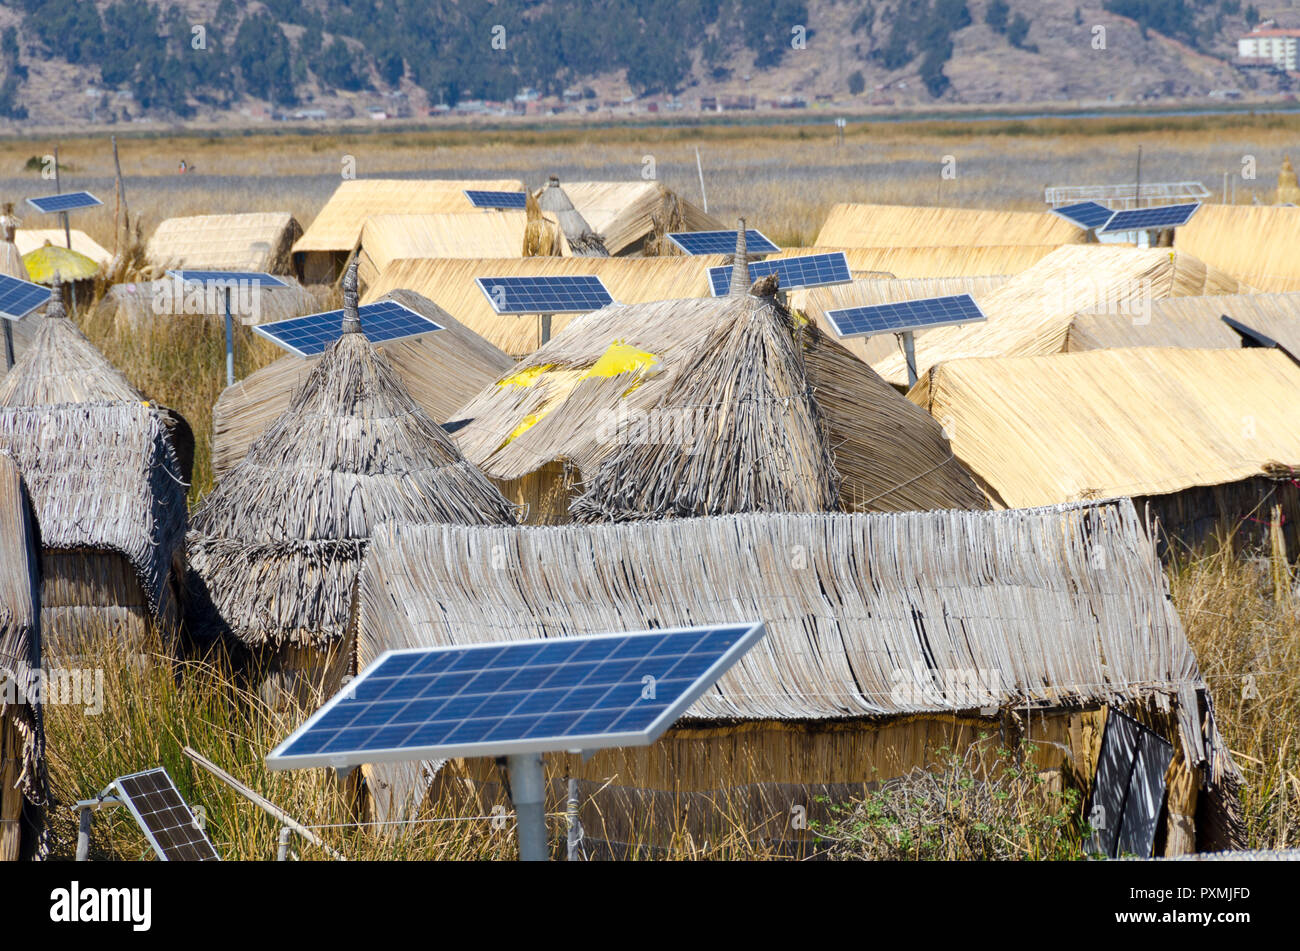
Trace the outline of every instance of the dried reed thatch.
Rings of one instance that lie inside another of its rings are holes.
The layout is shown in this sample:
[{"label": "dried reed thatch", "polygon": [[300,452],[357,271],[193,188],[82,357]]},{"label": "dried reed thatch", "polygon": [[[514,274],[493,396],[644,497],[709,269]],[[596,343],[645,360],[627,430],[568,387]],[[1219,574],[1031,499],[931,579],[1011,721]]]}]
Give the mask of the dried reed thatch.
[{"label": "dried reed thatch", "polygon": [[[980,299],[987,322],[934,329],[916,334],[916,363],[919,374],[939,362],[965,357],[1021,356],[1062,352],[1072,320],[1076,313],[1107,309],[1118,313],[1143,314],[1150,301],[1172,297],[1239,293],[1242,289],[1237,280],[1185,253],[1164,249],[1139,249],[1096,244],[1062,247]],[[902,354],[895,353],[872,364],[879,374],[896,385],[907,385],[907,368]]]},{"label": "dried reed thatch", "polygon": [[[125,331],[138,331],[148,328],[157,316],[183,313],[189,316],[224,321],[224,294],[198,284],[184,285],[165,277],[158,280],[114,284],[101,301],[98,313],[110,315],[115,327]],[[320,311],[323,298],[288,276],[281,276],[287,287],[269,289],[259,288],[256,292],[256,313],[243,311],[233,304],[239,297],[232,297],[232,316],[245,326],[288,319]]]},{"label": "dried reed thatch", "polygon": [[[978,300],[1007,281],[1009,276],[995,276],[897,279],[855,279],[852,283],[794,290],[788,295],[792,309],[813,321],[827,334],[834,337],[834,331],[826,317],[826,311],[841,308],[884,304],[933,297],[970,293]],[[897,351],[899,345],[892,333],[873,337],[840,339],[842,345],[865,362],[872,363]]]},{"label": "dried reed thatch", "polygon": [[560,184],[558,177],[553,175],[548,182],[535,196],[537,211],[554,217],[563,235],[565,244],[570,254],[580,257],[608,257],[610,253],[605,246],[600,235],[594,231],[582,215],[578,212]]},{"label": "dried reed thatch", "polygon": [[[0,274],[26,281],[31,280],[22,258],[22,254],[14,242],[15,229],[20,220],[14,215],[12,203],[5,203],[0,212]],[[0,358],[6,361],[3,365],[4,372],[8,372],[10,360],[19,357],[29,344],[34,331],[35,321],[26,318],[19,322],[7,321],[0,329],[4,336],[0,343],[5,352],[0,352]]]},{"label": "dried reed thatch", "polygon": [[[358,582],[356,616],[358,662],[367,664],[388,648],[456,645],[764,619],[768,634],[690,708],[683,720],[650,748],[599,753],[590,761],[553,755],[553,763],[594,788],[722,795],[730,785],[792,786],[786,792],[872,782],[930,762],[957,722],[968,726],[958,742],[973,743],[977,730],[1060,742],[1067,770],[1090,783],[1100,734],[1079,716],[1105,706],[1134,712],[1171,738],[1194,785],[1211,790],[1205,813],[1228,812],[1238,772],[1214,725],[1210,696],[1168,595],[1161,567],[1130,501],[1117,502],[994,513],[955,511],[878,515],[782,514],[543,528],[382,525],[376,531]],[[398,813],[423,798],[418,771],[376,768],[371,783],[380,816]],[[1055,718],[1057,732],[1044,736],[1043,725]],[[601,817],[586,826],[599,836]]]},{"label": "dried reed thatch", "polygon": [[1231,274],[1250,287],[1269,292],[1300,291],[1300,266],[1292,250],[1300,240],[1300,207],[1284,207],[1224,205],[1204,205],[1188,223],[1176,232],[1176,246],[1179,250],[1195,256],[1208,264]]},{"label": "dried reed thatch", "polygon": [[[421,295],[399,289],[386,296],[436,321],[444,330],[417,338],[389,342],[377,347],[400,378],[413,399],[435,422],[445,422],[480,389],[506,373],[514,361]],[[253,442],[288,409],[291,400],[321,359],[287,355],[224,390],[213,409],[212,468],[218,482],[245,456]]]},{"label": "dried reed thatch", "polygon": [[186,267],[196,269],[253,271],[287,275],[291,269],[291,247],[302,234],[301,227],[289,212],[267,212],[192,216],[166,219],[159,224],[146,247],[146,259],[156,268]]},{"label": "dried reed thatch", "polygon": [[[811,325],[799,325],[768,290],[766,294],[614,305],[584,316],[459,411],[467,423],[455,433],[463,452],[518,501],[529,505],[533,521],[567,520],[574,480],[587,486],[581,517],[649,517],[785,507],[875,509],[983,506],[979,490],[955,461],[937,424],[911,406],[858,360]],[[836,471],[842,480],[838,501],[833,490]],[[748,288],[744,274],[732,286]],[[834,457],[825,457],[827,437]]]},{"label": "dried reed thatch", "polygon": [[653,181],[628,181],[624,182],[569,182],[564,185],[565,192],[591,228],[601,236],[610,255],[664,254],[664,242],[658,240],[671,223],[671,230],[694,231],[721,230],[725,225],[676,193]]},{"label": "dried reed thatch", "polygon": [[1065,349],[1072,351],[1129,347],[1164,347],[1240,349],[1243,338],[1221,319],[1225,314],[1286,345],[1287,339],[1300,348],[1300,340],[1293,329],[1300,318],[1300,294],[1273,294],[1261,293],[1170,298],[1151,302],[1149,314],[1088,313],[1076,315],[1069,327]]},{"label": "dried reed thatch", "polygon": [[772,257],[785,257],[839,251],[845,253],[853,278],[897,278],[901,279],[967,277],[1016,274],[1035,264],[1054,251],[1056,247],[1045,245],[1006,245],[994,247],[905,247],[883,248],[788,247]]},{"label": "dried reed thatch", "polygon": [[366,219],[376,215],[465,213],[475,210],[463,193],[467,188],[521,192],[525,188],[520,180],[413,180],[357,179],[343,181],[292,248],[295,270],[299,277],[309,283],[332,282],[338,275],[347,257],[356,248]]},{"label": "dried reed thatch", "polygon": [[191,519],[190,550],[198,596],[212,604],[211,626],[253,647],[336,649],[345,633],[355,573],[373,526],[384,519],[508,524],[514,521],[513,509],[480,473],[462,458],[450,439],[413,399],[392,366],[365,338],[356,319],[355,264],[345,280],[344,333],[316,363],[284,412],[207,497]]},{"label": "dried reed thatch", "polygon": [[36,526],[18,468],[10,455],[0,451],[0,863],[31,857],[44,850],[44,808],[50,799],[45,765],[43,720],[40,695],[29,690],[41,665],[40,614],[40,584]]},{"label": "dried reed thatch", "polygon": [[67,237],[71,237],[72,250],[84,255],[100,265],[108,265],[112,259],[112,253],[90,238],[85,232],[71,228],[66,234],[63,228],[47,229],[39,229],[23,228],[16,231],[15,242],[21,254],[27,254],[49,244],[59,247],[67,247]]},{"label": "dried reed thatch", "polygon": [[1192,487],[1231,483],[1279,469],[1287,473],[1300,462],[1300,406],[1294,397],[1300,386],[1300,367],[1279,351],[1134,348],[1032,357],[958,360],[938,365],[919,380],[909,397],[946,423],[956,453],[984,483],[997,504],[1018,507],[1103,497],[1163,495]]},{"label": "dried reed thatch", "polygon": [[[401,259],[390,264],[366,293],[363,302],[370,303],[399,288],[415,291],[442,307],[469,328],[509,355],[517,357],[531,353],[541,345],[539,320],[533,316],[497,315],[475,279],[485,277],[597,274],[615,299],[625,304],[710,295],[706,269],[730,261],[727,255],[689,257],[629,258],[607,258],[542,256],[495,259]],[[558,335],[578,315],[558,314],[552,317],[552,333]]]},{"label": "dried reed thatch", "polygon": [[833,206],[814,243],[826,247],[885,248],[941,246],[969,248],[989,246],[1024,245],[1055,246],[1084,243],[1085,233],[1060,217],[1049,213],[938,207],[855,204],[838,204]]},{"label": "dried reed thatch", "polygon": [[81,638],[112,630],[128,641],[137,641],[154,629],[170,635],[180,613],[177,594],[183,569],[187,490],[162,412],[140,401],[74,403],[0,409],[0,448],[14,456],[32,498],[42,543],[42,624],[45,655],[77,653]]},{"label": "dried reed thatch", "polygon": [[476,212],[467,213],[382,215],[368,218],[362,229],[358,276],[363,286],[370,286],[388,265],[397,259],[418,258],[503,258],[523,256],[525,245],[526,213],[517,211]]}]

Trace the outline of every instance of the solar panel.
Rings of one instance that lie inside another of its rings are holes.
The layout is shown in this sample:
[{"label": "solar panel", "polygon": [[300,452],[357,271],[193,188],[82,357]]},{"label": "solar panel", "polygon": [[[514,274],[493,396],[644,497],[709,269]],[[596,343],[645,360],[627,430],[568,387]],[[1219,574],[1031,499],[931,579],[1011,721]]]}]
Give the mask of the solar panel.
[{"label": "solar panel", "polygon": [[613,298],[598,276],[593,275],[475,278],[478,284],[497,314],[539,314],[584,313],[595,310],[613,303]]},{"label": "solar panel", "polygon": [[970,294],[956,295],[830,310],[825,313],[836,334],[841,337],[866,336],[888,332],[893,333],[987,320]]},{"label": "solar panel", "polygon": [[1189,203],[1117,212],[1098,233],[1112,233],[1160,228],[1177,227],[1185,224],[1200,207],[1200,203]]},{"label": "solar panel", "polygon": [[25,316],[49,301],[51,297],[51,291],[49,287],[0,274],[0,317],[15,321],[21,320]]},{"label": "solar panel", "polygon": [[[342,335],[343,309],[257,325],[253,327],[254,331],[294,354],[305,357],[322,353]],[[441,325],[394,301],[386,300],[360,306],[359,311],[362,332],[371,343],[378,344],[422,335],[444,329]]]},{"label": "solar panel", "polygon": [[[735,230],[723,230],[677,233],[669,233],[668,238],[686,253],[692,255],[719,254],[731,254],[735,252],[737,235]],[[775,253],[781,249],[757,229],[746,229],[746,242],[748,254],[760,254]]]},{"label": "solar panel", "polygon": [[1115,212],[1103,205],[1094,201],[1083,201],[1050,210],[1055,214],[1086,230],[1096,229],[1106,224]]},{"label": "solar panel", "polygon": [[219,857],[205,833],[199,826],[193,813],[180,794],[166,770],[162,767],[118,778],[114,783],[124,804],[133,815],[160,859],[164,861],[217,861]]},{"label": "solar panel", "polygon": [[268,273],[257,272],[200,270],[168,270],[167,275],[187,283],[197,283],[226,285],[252,284],[274,288],[283,288],[289,286],[284,280]]},{"label": "solar panel", "polygon": [[526,206],[526,193],[485,190],[465,190],[465,194],[473,206],[477,208],[494,209],[516,209],[523,210]]},{"label": "solar panel", "polygon": [[64,212],[84,208],[102,205],[101,201],[89,192],[79,191],[27,199],[28,203],[42,213]]},{"label": "solar panel", "polygon": [[267,757],[267,767],[279,769],[478,756],[651,744],[765,633],[763,623],[738,623],[707,627],[388,651],[327,703]]},{"label": "solar panel", "polygon": [[[829,253],[768,260],[749,264],[750,279],[755,280],[773,273],[778,275],[781,288],[785,289],[847,283],[852,279],[844,252]],[[729,292],[731,272],[730,264],[709,268],[709,279],[714,296],[724,296]]]}]

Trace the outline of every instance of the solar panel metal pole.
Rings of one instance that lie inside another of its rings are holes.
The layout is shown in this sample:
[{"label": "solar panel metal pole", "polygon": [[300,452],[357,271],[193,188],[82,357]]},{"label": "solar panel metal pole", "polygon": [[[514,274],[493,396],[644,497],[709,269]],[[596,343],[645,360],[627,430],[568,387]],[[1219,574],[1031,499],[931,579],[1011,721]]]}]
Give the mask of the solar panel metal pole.
[{"label": "solar panel metal pole", "polygon": [[548,853],[544,806],[544,776],[542,756],[537,753],[510,754],[506,759],[509,772],[511,798],[516,811],[519,854],[520,861],[546,861]]},{"label": "solar panel metal pole", "polygon": [[578,861],[581,857],[580,853],[582,837],[582,831],[579,814],[578,780],[574,777],[568,777],[567,785],[566,828],[567,832],[566,849],[566,861]]},{"label": "solar panel metal pole", "polygon": [[908,375],[908,384],[910,388],[916,384],[918,377],[915,354],[914,341],[914,335],[912,331],[905,331],[901,333]]},{"label": "solar panel metal pole", "polygon": [[6,372],[13,367],[14,360],[14,346],[12,332],[11,321],[4,319],[0,319],[0,323],[3,323],[3,329]]},{"label": "solar panel metal pole", "polygon": [[550,341],[552,329],[552,315],[548,314],[540,314],[540,343],[544,344]]},{"label": "solar panel metal pole", "polygon": [[83,862],[88,860],[92,812],[90,806],[82,806],[79,810],[79,826],[75,857],[75,861]]},{"label": "solar panel metal pole", "polygon": [[225,326],[226,348],[226,368],[227,386],[231,386],[235,383],[233,362],[234,358],[233,345],[233,324],[230,301],[230,288],[227,284],[225,291]]}]

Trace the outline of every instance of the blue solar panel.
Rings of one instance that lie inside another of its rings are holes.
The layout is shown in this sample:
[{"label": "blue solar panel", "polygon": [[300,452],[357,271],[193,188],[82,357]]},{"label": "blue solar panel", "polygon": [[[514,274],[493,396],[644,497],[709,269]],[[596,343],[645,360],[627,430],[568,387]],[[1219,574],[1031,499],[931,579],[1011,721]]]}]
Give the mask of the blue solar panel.
[{"label": "blue solar panel", "polygon": [[1140,230],[1175,227],[1185,224],[1200,207],[1200,203],[1188,203],[1116,212],[1099,233],[1113,233]]},{"label": "blue solar panel", "polygon": [[51,292],[49,287],[21,280],[5,275],[0,275],[0,317],[16,321],[21,319],[50,300]]},{"label": "blue solar panel", "polygon": [[653,742],[765,633],[761,622],[718,626],[386,652],[266,757],[269,768],[343,767],[367,763],[642,745]]},{"label": "blue solar panel", "polygon": [[1101,204],[1094,201],[1084,201],[1052,209],[1053,213],[1086,230],[1096,229],[1104,225],[1115,214],[1112,210]]},{"label": "blue solar panel", "polygon": [[99,206],[103,203],[89,192],[81,191],[26,199],[28,203],[42,213],[64,212],[89,207]]},{"label": "blue solar panel", "polygon": [[[692,255],[719,254],[733,254],[736,248],[737,230],[679,233],[669,233],[668,238],[686,253]],[[746,229],[747,253],[752,254],[765,254],[778,252],[780,248],[759,231],[754,229]]]},{"label": "blue solar panel", "polygon": [[599,278],[594,275],[476,278],[477,282],[497,314],[539,314],[586,313],[611,304],[614,300]]},{"label": "blue solar panel", "polygon": [[523,210],[526,206],[526,193],[484,190],[465,190],[465,194],[473,206],[477,208],[494,209],[516,209]]},{"label": "blue solar panel", "polygon": [[[326,312],[254,326],[254,331],[294,354],[301,356],[313,356],[323,352],[342,335],[343,310]],[[359,312],[362,332],[371,343],[377,344],[421,335],[444,329],[439,324],[394,301],[386,300],[361,306]]]},{"label": "blue solar panel", "polygon": [[826,316],[839,337],[864,336],[888,332],[900,332],[986,320],[985,316],[969,294],[956,295],[897,302],[885,304],[838,309],[827,311]]},{"label": "blue solar panel", "polygon": [[[845,283],[852,279],[844,252],[830,253],[768,260],[749,264],[749,274],[752,281],[773,273],[778,274],[780,287],[786,289]],[[709,278],[714,296],[724,296],[729,292],[731,271],[730,264],[709,268]]]},{"label": "blue solar panel", "polygon": [[166,272],[168,276],[179,279],[186,283],[198,283],[222,285],[256,284],[264,287],[281,288],[290,286],[282,279],[264,272],[249,272],[202,270],[174,270]]}]

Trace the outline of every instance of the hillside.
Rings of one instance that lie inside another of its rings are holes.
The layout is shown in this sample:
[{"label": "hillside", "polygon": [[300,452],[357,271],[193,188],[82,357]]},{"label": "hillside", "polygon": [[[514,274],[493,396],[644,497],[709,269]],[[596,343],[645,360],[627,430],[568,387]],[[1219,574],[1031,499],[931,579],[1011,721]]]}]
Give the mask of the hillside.
[{"label": "hillside", "polygon": [[432,109],[483,112],[479,101],[506,102],[517,113],[602,113],[659,109],[699,110],[703,99],[719,99],[719,105],[766,107],[833,102],[841,109],[1043,103],[1125,104],[1169,100],[1274,98],[1291,90],[1287,75],[1232,65],[1237,37],[1261,18],[1275,18],[1280,26],[1300,26],[1300,0],[1244,4],[1238,0],[621,0],[354,0],[271,0],[237,5],[229,0],[18,0],[0,8],[0,122],[7,128],[136,121],[243,123],[278,115],[325,119],[363,118],[370,113],[424,118]]}]

